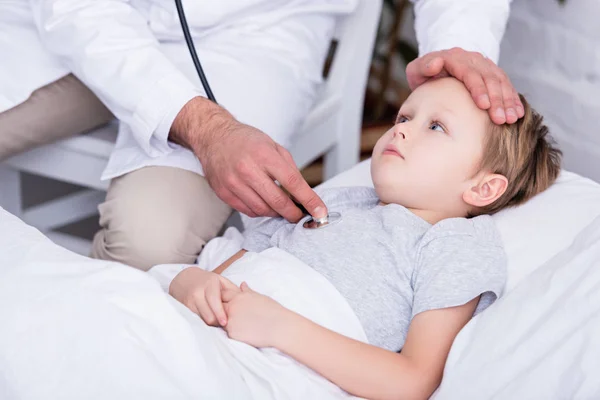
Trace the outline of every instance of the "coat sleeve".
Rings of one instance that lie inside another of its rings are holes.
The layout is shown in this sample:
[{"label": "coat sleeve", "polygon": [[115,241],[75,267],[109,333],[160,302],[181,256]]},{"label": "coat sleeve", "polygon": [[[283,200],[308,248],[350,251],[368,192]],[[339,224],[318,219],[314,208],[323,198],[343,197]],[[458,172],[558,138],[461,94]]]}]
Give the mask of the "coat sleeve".
[{"label": "coat sleeve", "polygon": [[500,42],[504,33],[509,13],[511,0],[413,0],[415,13],[415,27],[419,48],[419,56],[430,52],[459,47],[465,50],[479,52],[496,63],[498,63]]},{"label": "coat sleeve", "polygon": [[30,0],[40,37],[44,45],[53,53],[83,82],[92,90],[120,121],[129,125],[138,143],[149,156],[156,157],[172,151],[167,139],[172,122],[180,110],[191,98],[204,94],[196,85],[188,80],[164,55],[145,18],[125,0]]}]

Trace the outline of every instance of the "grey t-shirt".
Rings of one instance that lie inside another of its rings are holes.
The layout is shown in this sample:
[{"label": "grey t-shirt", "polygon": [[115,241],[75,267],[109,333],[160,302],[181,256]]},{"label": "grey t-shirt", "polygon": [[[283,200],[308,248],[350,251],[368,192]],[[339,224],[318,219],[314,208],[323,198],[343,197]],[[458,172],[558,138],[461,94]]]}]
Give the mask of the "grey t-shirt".
[{"label": "grey t-shirt", "polygon": [[365,187],[327,189],[318,191],[330,211],[341,212],[341,222],[319,229],[305,229],[302,225],[308,216],[295,225],[280,218],[257,218],[247,227],[243,248],[249,251],[259,252],[271,247],[278,247],[292,254],[326,277],[346,299],[358,317],[371,344],[397,352],[403,347],[410,322],[414,316],[425,311],[462,305],[482,294],[475,313],[479,313],[493,303],[502,291],[506,280],[506,258],[499,235],[491,218],[487,215],[471,218],[451,218],[432,225],[402,206],[394,204],[381,206],[374,189]]}]

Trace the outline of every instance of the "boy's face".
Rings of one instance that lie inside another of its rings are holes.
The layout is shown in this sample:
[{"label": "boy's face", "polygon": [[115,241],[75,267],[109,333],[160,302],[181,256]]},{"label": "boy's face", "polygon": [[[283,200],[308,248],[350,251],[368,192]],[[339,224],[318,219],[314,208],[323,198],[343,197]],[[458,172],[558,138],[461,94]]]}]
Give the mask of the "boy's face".
[{"label": "boy's face", "polygon": [[416,89],[401,107],[395,125],[379,139],[373,151],[371,173],[375,188],[381,200],[385,203],[396,203],[412,209],[431,211],[449,216],[465,215],[468,208],[463,199],[463,193],[473,185],[483,153],[484,139],[490,122],[487,112],[479,109],[475,104],[465,86],[453,78],[443,78],[426,83]]}]

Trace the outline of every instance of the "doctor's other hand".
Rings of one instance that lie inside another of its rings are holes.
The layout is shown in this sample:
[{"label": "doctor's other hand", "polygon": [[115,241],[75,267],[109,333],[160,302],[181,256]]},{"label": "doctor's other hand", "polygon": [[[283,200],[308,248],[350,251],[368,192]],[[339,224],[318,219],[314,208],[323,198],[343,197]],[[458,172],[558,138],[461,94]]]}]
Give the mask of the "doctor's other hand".
[{"label": "doctor's other hand", "polygon": [[508,77],[501,68],[480,53],[467,51],[459,48],[432,52],[419,57],[408,64],[406,71],[409,86],[413,90],[420,85],[430,79],[447,76],[452,76],[463,82],[471,94],[478,107],[484,110],[488,110],[491,119],[495,124],[513,123],[524,115],[524,109],[517,92]]},{"label": "doctor's other hand", "polygon": [[169,287],[169,294],[188,308],[193,312],[201,317],[206,324],[212,326],[226,326],[228,321],[228,317],[225,311],[222,298],[222,291],[226,289],[230,291],[241,291],[238,287],[230,281],[218,274],[192,266],[183,270],[174,278]]},{"label": "doctor's other hand", "polygon": [[202,97],[196,97],[188,102],[177,116],[172,125],[169,139],[191,149],[200,160],[206,177],[211,187],[222,200],[239,211],[251,217],[262,216],[281,216],[291,222],[296,222],[303,217],[303,213],[274,181],[276,180],[313,216],[319,218],[327,215],[327,210],[323,202],[305,181],[288,151],[259,130],[236,120],[231,114],[221,107]]}]

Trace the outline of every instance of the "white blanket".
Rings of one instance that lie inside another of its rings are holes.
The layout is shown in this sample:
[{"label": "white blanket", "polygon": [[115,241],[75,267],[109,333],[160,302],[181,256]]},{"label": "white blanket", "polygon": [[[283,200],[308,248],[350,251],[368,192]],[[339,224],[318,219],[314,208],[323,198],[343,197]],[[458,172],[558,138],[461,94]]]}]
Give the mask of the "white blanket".
[{"label": "white blanket", "polygon": [[[311,399],[346,398],[351,397],[314,372],[273,349],[260,350],[228,338],[223,330],[206,326],[198,317],[165,293],[155,279],[148,274],[114,263],[93,260],[73,254],[53,244],[36,231],[0,209],[0,306],[0,399]],[[227,276],[237,284],[244,280],[257,291],[270,295],[287,307],[347,336],[366,341],[365,336],[356,317],[340,294],[321,276],[293,257],[275,248],[260,254],[249,254],[228,269]],[[269,272],[277,268],[277,274]]]}]

